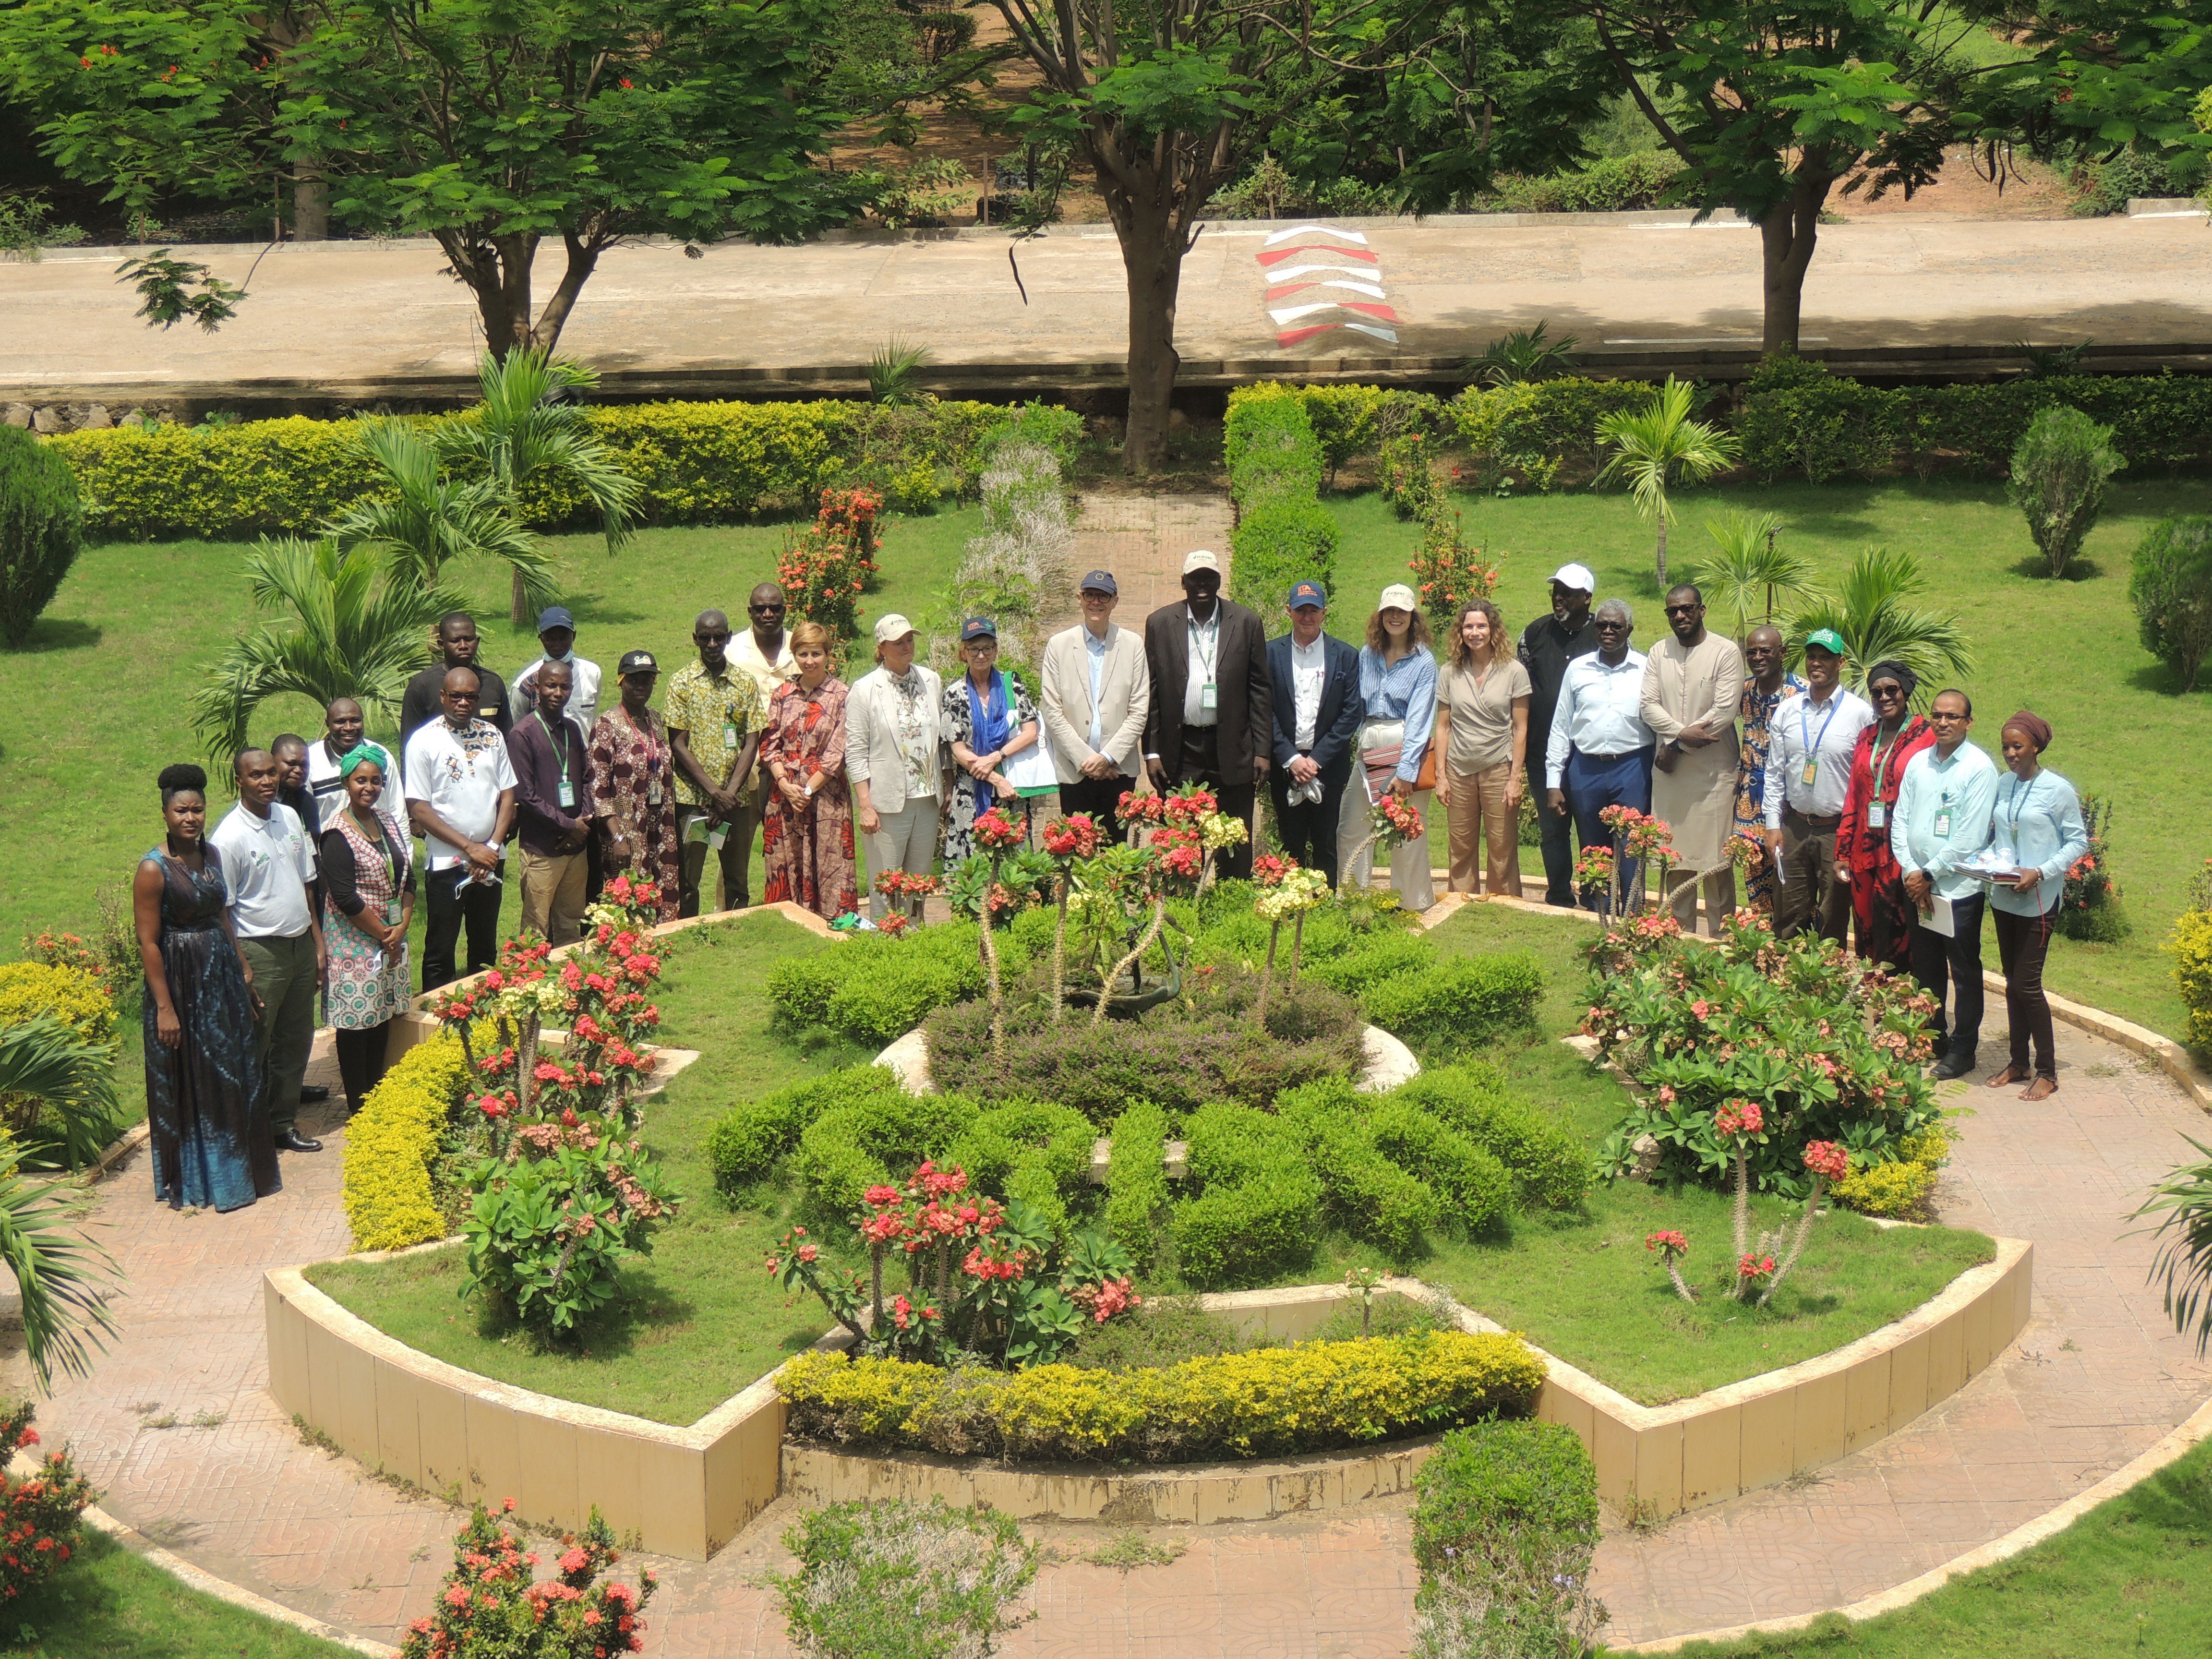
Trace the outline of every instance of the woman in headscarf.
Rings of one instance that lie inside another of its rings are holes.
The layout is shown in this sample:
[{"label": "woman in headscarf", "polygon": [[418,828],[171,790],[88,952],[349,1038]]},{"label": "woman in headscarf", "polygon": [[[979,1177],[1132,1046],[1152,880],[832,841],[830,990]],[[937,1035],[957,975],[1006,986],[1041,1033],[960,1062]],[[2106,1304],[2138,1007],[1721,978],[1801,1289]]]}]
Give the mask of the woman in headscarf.
[{"label": "woman in headscarf", "polygon": [[173,1208],[204,1206],[227,1212],[280,1191],[282,1185],[268,1109],[266,1073],[256,1056],[252,970],[234,935],[222,866],[204,842],[207,779],[204,769],[186,762],[163,769],[158,779],[166,839],[143,857],[133,880],[134,925],[144,975],[143,1056],[155,1197]]},{"label": "woman in headscarf", "polygon": [[408,939],[416,888],[409,836],[398,818],[380,805],[393,763],[381,747],[363,740],[337,763],[345,805],[331,811],[320,841],[325,933],[331,957],[325,1000],[349,1115],[358,1111],[383,1076],[390,1022],[409,1006]]},{"label": "woman in headscarf", "polygon": [[[2016,873],[2009,879],[1993,879],[1991,898],[2010,1024],[2010,1062],[1984,1081],[1992,1089],[2027,1081],[2021,1100],[2041,1100],[2056,1091],[2055,1036],[2049,1003],[2042,986],[2042,969],[2069,869],[2088,851],[2088,839],[2076,792],[2066,779],[2040,766],[2040,757],[2053,738],[2049,723],[2024,709],[2004,722],[2000,744],[2008,774],[1998,781],[1991,841]],[[2033,1043],[2033,1072],[2029,1072],[2031,1036]]]},{"label": "woman in headscarf", "polygon": [[1936,735],[1928,720],[1910,709],[1917,677],[1902,662],[1889,659],[1875,664],[1867,675],[1866,690],[1877,719],[1858,737],[1836,846],[1837,872],[1850,885],[1855,922],[1856,952],[1861,958],[1896,972],[1909,971],[1911,906],[1903,889],[1902,872],[1891,853],[1890,825],[1905,765],[1914,755],[1933,744]]}]

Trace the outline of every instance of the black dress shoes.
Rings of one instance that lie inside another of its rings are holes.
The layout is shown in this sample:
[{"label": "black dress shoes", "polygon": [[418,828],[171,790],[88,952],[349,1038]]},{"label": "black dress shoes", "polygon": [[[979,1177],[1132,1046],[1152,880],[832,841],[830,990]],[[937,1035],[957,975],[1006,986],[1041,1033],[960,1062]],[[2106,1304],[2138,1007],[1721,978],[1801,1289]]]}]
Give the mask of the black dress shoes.
[{"label": "black dress shoes", "polygon": [[1976,1069],[1974,1060],[1971,1056],[1961,1057],[1954,1055],[1944,1060],[1936,1066],[1932,1076],[1938,1081],[1954,1079],[1966,1075]]},{"label": "black dress shoes", "polygon": [[303,1085],[300,1091],[300,1102],[303,1104],[315,1104],[327,1102],[331,1097],[331,1090],[325,1085],[308,1084]]},{"label": "black dress shoes", "polygon": [[322,1144],[319,1140],[302,1136],[295,1127],[278,1131],[274,1137],[275,1146],[279,1150],[300,1152],[314,1152],[322,1150]]}]

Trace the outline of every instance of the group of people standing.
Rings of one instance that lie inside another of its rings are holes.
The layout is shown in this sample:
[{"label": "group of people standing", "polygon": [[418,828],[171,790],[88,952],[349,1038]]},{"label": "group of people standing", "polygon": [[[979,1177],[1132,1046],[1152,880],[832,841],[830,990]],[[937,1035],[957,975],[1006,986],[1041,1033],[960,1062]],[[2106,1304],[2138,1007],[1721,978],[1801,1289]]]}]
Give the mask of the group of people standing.
[{"label": "group of people standing", "polygon": [[[1673,587],[1663,600],[1669,632],[1646,656],[1630,647],[1634,613],[1623,599],[1590,605],[1595,580],[1585,566],[1568,564],[1552,578],[1553,611],[1524,634],[1520,658],[1529,676],[1528,731],[1544,731],[1547,791],[1539,811],[1550,903],[1574,903],[1570,825],[1583,847],[1616,843],[1599,815],[1620,804],[1666,820],[1680,876],[1665,899],[1685,931],[1695,930],[1701,896],[1708,933],[1736,908],[1735,872],[1727,843],[1741,836],[1765,850],[1746,880],[1751,906],[1772,911],[1778,938],[1813,931],[1894,972],[1908,972],[1936,1000],[1937,1077],[1956,1078],[1974,1070],[1984,1006],[1980,942],[1984,910],[1992,910],[2010,1018],[2009,1061],[1984,1079],[1992,1088],[2026,1083],[2022,1098],[2042,1099],[2057,1088],[2053,1025],[2041,974],[2068,872],[2089,845],[2076,792],[2040,761],[2054,734],[2045,719],[2023,709],[2000,728],[2002,771],[1972,742],[1972,701],[1961,689],[1939,690],[1924,715],[1912,712],[1918,681],[1907,664],[1887,659],[1866,668],[1863,697],[1844,686],[1848,647],[1833,629],[1817,629],[1803,641],[1803,677],[1788,672],[1786,640],[1771,625],[1752,629],[1741,645],[1706,628],[1704,599],[1693,584]],[[1642,873],[1623,856],[1622,890],[1640,893]],[[1594,890],[1584,902],[1602,909],[1610,894]]]}]

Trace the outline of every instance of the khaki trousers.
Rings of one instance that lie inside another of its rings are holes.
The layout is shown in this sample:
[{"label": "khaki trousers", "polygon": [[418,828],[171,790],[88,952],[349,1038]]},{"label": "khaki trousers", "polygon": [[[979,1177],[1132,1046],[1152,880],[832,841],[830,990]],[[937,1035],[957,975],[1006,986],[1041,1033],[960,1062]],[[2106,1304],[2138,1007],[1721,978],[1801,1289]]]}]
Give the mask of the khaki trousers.
[{"label": "khaki trousers", "polygon": [[[1512,769],[1509,761],[1471,773],[1453,773],[1447,812],[1449,829],[1449,890],[1471,894],[1479,890],[1518,897],[1522,896],[1519,867],[1518,815],[1507,805],[1507,789]],[[1488,838],[1487,886],[1478,887],[1478,842],[1486,830]]]},{"label": "khaki trousers", "polygon": [[569,854],[541,854],[520,848],[521,911],[520,927],[525,932],[538,932],[554,946],[573,943],[579,936],[586,899],[587,860],[582,849]]}]

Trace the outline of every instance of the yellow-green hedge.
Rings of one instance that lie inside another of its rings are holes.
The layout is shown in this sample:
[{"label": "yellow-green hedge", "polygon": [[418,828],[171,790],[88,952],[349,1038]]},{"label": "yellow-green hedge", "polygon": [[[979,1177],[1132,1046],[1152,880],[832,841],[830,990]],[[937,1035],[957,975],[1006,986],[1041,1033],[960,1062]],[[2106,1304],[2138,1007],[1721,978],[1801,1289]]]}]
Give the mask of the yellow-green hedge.
[{"label": "yellow-green hedge", "polygon": [[46,1015],[55,1016],[88,1042],[108,1042],[115,1035],[117,1018],[114,1002],[96,975],[82,969],[26,961],[0,965],[0,1028],[22,1024]]},{"label": "yellow-green hedge", "polygon": [[2174,974],[2181,997],[2189,1012],[2185,1040],[2202,1053],[2212,1053],[2212,912],[2198,910],[2185,914],[2177,920],[2166,951],[2175,958]]},{"label": "yellow-green hedge", "polygon": [[[850,402],[803,403],[674,402],[592,407],[587,419],[644,486],[640,510],[649,523],[685,523],[739,520],[767,508],[811,508],[823,488],[844,482],[878,482],[924,506],[936,495],[935,469],[951,467],[958,487],[973,489],[977,440],[1011,411],[993,404],[948,401],[907,410]],[[60,434],[48,440],[67,459],[86,502],[87,529],[95,535],[143,538],[179,535],[222,539],[310,532],[374,489],[379,477],[351,422],[293,417],[212,428],[112,428]],[[526,489],[522,503],[532,523],[550,528],[585,521],[586,503],[580,495],[536,483]],[[422,419],[425,427],[474,417],[466,412]]]},{"label": "yellow-green hedge", "polygon": [[429,1172],[451,1106],[465,1087],[468,1069],[459,1039],[443,1031],[410,1049],[387,1073],[347,1126],[342,1194],[357,1251],[402,1249],[445,1236],[445,1225],[434,1198]]},{"label": "yellow-green hedge", "polygon": [[1316,1342],[1187,1360],[1170,1368],[1112,1372],[1051,1364],[1012,1373],[949,1372],[911,1362],[810,1352],[792,1359],[776,1376],[793,1432],[838,1442],[874,1442],[945,1452],[1046,1460],[1179,1462],[1200,1458],[1277,1455],[1332,1449],[1447,1427],[1492,1414],[1525,1413],[1545,1377],[1543,1364],[1517,1335],[1445,1332],[1343,1342]]}]

